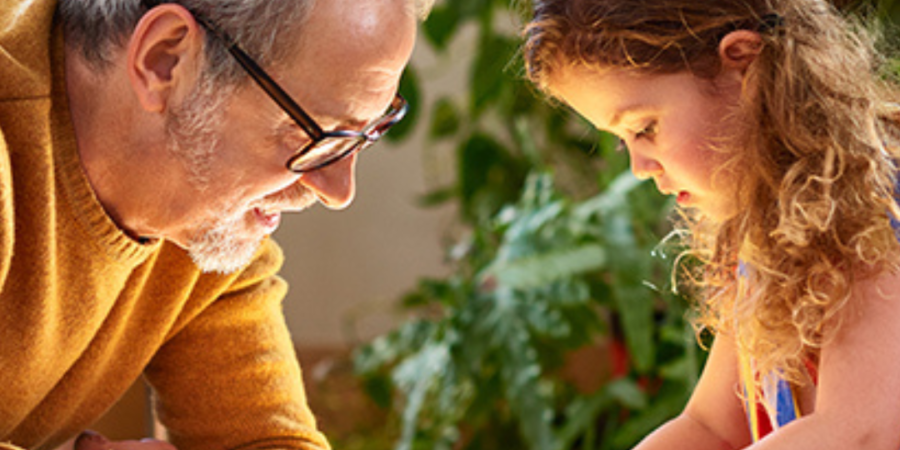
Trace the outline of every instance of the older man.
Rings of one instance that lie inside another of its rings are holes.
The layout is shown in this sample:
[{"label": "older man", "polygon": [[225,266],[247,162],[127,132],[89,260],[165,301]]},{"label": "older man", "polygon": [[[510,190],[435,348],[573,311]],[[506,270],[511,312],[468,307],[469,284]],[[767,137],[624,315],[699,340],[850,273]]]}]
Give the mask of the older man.
[{"label": "older man", "polygon": [[[275,274],[283,259],[277,246],[267,238],[285,211],[299,211],[318,202],[334,210],[347,206],[353,198],[356,156],[405,114],[405,102],[396,93],[398,80],[414,44],[417,8],[412,0],[59,0],[5,0],[0,5],[0,448],[51,448],[79,433],[108,408],[142,374],[154,390],[158,415],[178,449],[328,448],[307,407],[298,366],[279,306],[287,287]],[[103,449],[128,447],[99,439]]]}]

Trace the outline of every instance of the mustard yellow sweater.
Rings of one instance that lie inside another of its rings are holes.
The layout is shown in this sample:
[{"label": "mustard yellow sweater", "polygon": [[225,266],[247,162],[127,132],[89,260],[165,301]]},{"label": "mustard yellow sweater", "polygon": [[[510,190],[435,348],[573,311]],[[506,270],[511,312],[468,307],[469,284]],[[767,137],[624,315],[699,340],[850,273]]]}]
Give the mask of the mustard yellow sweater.
[{"label": "mustard yellow sweater", "polygon": [[162,242],[141,245],[122,233],[107,216],[90,188],[80,165],[68,113],[63,70],[62,36],[53,21],[55,0],[1,0],[0,5],[0,449],[52,448],[90,425],[142,374],[156,394],[155,406],[174,443],[181,450],[283,448],[316,449],[329,448],[306,405],[300,371],[280,307],[287,285],[275,275],[283,260],[279,247],[267,240],[252,264],[240,274],[225,276],[201,275],[181,248]]}]

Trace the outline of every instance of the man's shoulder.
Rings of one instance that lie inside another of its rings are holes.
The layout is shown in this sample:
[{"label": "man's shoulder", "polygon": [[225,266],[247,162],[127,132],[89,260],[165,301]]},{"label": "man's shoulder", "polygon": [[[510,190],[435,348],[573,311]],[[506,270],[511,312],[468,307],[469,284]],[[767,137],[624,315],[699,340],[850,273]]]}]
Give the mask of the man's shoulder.
[{"label": "man's shoulder", "polygon": [[283,252],[278,244],[270,238],[266,238],[261,242],[260,246],[251,262],[238,271],[229,274],[211,273],[200,273],[199,269],[191,260],[187,251],[174,243],[165,242],[160,249],[161,254],[156,258],[156,264],[161,264],[166,268],[159,272],[160,276],[171,279],[185,278],[193,280],[198,285],[214,291],[227,291],[231,292],[241,290],[268,280],[276,279],[284,261]]},{"label": "man's shoulder", "polygon": [[237,273],[230,290],[239,290],[249,286],[256,285],[266,280],[273,280],[283,265],[284,259],[283,252],[276,242],[270,238],[266,238],[262,242],[256,254],[250,263]]},{"label": "man's shoulder", "polygon": [[56,4],[55,0],[3,0],[0,4],[0,81],[0,100],[26,98],[49,95],[51,84],[50,79],[51,75],[50,64],[51,58],[53,17]]}]

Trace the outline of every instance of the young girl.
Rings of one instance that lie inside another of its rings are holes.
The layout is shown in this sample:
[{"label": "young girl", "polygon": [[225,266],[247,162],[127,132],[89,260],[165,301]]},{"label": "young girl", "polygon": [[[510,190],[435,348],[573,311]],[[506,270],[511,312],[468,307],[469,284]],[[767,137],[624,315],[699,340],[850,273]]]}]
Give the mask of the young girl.
[{"label": "young girl", "polygon": [[645,439],[638,449],[837,449],[898,450],[900,438],[900,245],[891,220],[900,216],[896,200],[899,108],[894,90],[874,72],[879,62],[866,35],[820,0],[535,0],[535,17],[526,30],[525,57],[530,78],[546,93],[572,107],[598,128],[617,134],[628,148],[634,175],[653,180],[662,193],[675,196],[689,233],[692,253],[705,262],[699,273],[684,277],[701,287],[698,323],[717,334],[705,370],[684,412]]}]

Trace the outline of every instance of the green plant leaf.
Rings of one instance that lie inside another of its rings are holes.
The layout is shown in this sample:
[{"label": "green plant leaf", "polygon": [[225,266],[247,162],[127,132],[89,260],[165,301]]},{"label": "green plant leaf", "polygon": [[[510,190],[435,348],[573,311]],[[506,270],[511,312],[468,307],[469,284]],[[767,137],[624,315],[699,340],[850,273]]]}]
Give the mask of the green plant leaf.
[{"label": "green plant leaf", "polygon": [[449,362],[449,354],[446,348],[439,344],[428,344],[411,358],[407,359],[394,369],[393,374],[394,383],[401,389],[406,392],[407,402],[403,412],[403,420],[404,424],[400,440],[397,447],[398,450],[407,450],[412,448],[416,432],[415,424],[424,406],[428,391],[438,376]]},{"label": "green plant leaf", "polygon": [[461,17],[458,8],[454,7],[452,1],[447,3],[435,5],[430,13],[428,18],[424,23],[422,27],[423,33],[427,40],[436,50],[440,51],[444,50],[451,39],[455,34],[459,25]]},{"label": "green plant leaf", "polygon": [[566,408],[565,416],[566,420],[558,433],[558,450],[563,450],[571,448],[577,439],[588,430],[592,429],[601,411],[609,407],[611,400],[608,392],[604,391],[600,391],[588,396],[578,397],[571,402]]},{"label": "green plant leaf", "polygon": [[417,201],[417,205],[424,207],[433,207],[445,204],[456,199],[458,190],[454,185],[453,187],[447,187],[431,191],[419,197]]},{"label": "green plant leaf", "polygon": [[399,358],[417,349],[430,339],[439,328],[437,324],[426,321],[412,321],[403,324],[397,329],[386,335],[377,338],[368,344],[355,350],[354,355],[355,372],[365,375],[376,373],[383,367],[390,365]]},{"label": "green plant leaf", "polygon": [[389,141],[397,142],[406,138],[414,129],[418,119],[420,105],[421,91],[416,69],[408,65],[400,80],[399,91],[404,97],[408,103],[408,111],[406,117],[402,120],[394,125],[383,137]]},{"label": "green plant leaf", "polygon": [[473,221],[485,220],[494,215],[503,204],[514,200],[523,181],[524,175],[519,165],[510,155],[507,149],[491,136],[483,133],[476,133],[463,143],[458,151],[458,178],[460,198],[465,215]]},{"label": "green plant leaf", "polygon": [[497,323],[498,327],[495,331],[495,338],[505,351],[500,352],[501,364],[501,373],[505,383],[505,397],[519,420],[519,429],[529,447],[534,450],[551,450],[555,448],[556,437],[551,426],[554,416],[551,399],[541,384],[540,377],[542,373],[536,350],[531,346],[528,331],[523,322],[515,318],[514,309],[515,301],[508,290],[504,299],[501,303],[507,305],[497,310],[505,319]]},{"label": "green plant leaf", "polygon": [[620,378],[608,384],[605,388],[606,394],[612,399],[618,402],[629,409],[636,410],[640,410],[646,408],[648,404],[647,396],[644,392],[634,381],[627,378]]},{"label": "green plant leaf", "polygon": [[621,321],[626,342],[636,369],[643,374],[651,370],[655,361],[655,345],[653,339],[653,300],[644,286],[627,286],[622,285],[614,287],[614,298]]},{"label": "green plant leaf", "polygon": [[500,263],[490,269],[489,273],[496,275],[500,283],[513,288],[524,289],[542,286],[557,280],[565,279],[583,273],[601,268],[606,262],[606,250],[599,245],[591,244],[569,249],[562,249],[545,253],[538,256],[529,257],[510,262]]},{"label": "green plant leaf", "polygon": [[531,127],[528,118],[523,115],[514,115],[513,120],[514,131],[513,135],[522,153],[532,165],[537,166],[541,163],[542,155],[535,142]]},{"label": "green plant leaf", "polygon": [[498,100],[502,96],[503,91],[511,87],[507,80],[508,75],[506,69],[518,47],[518,42],[502,35],[488,35],[481,40],[477,49],[476,59],[470,76],[471,94],[471,114],[475,117],[479,117],[490,104]]},{"label": "green plant leaf", "polygon": [[637,178],[629,172],[624,172],[615,178],[607,190],[590,199],[585,201],[576,207],[574,214],[580,217],[593,216],[608,216],[617,215],[614,210],[622,208],[626,203],[628,199],[628,194],[637,188],[643,181]]},{"label": "green plant leaf", "polygon": [[460,127],[460,115],[456,107],[448,97],[443,97],[434,104],[432,115],[432,119],[429,134],[432,139],[437,139],[449,137],[457,133]]},{"label": "green plant leaf", "polygon": [[393,385],[388,377],[384,376],[370,376],[363,379],[363,387],[365,391],[374,402],[377,405],[382,408],[387,408],[391,406],[392,394]]}]

